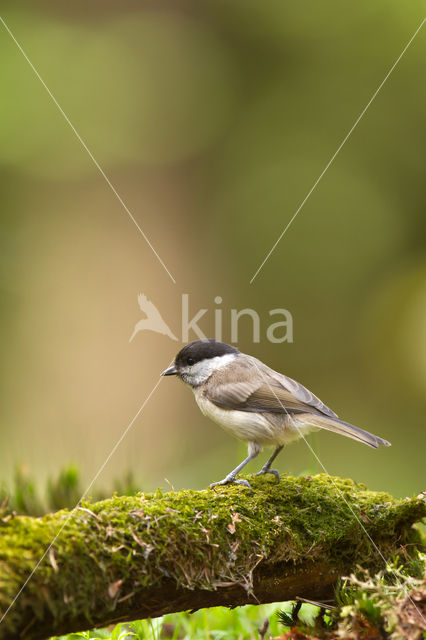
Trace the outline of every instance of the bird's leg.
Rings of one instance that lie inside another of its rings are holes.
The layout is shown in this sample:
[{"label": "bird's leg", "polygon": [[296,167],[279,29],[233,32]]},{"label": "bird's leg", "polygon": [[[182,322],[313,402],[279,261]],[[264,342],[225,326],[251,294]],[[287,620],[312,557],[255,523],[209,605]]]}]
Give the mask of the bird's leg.
[{"label": "bird's leg", "polygon": [[280,480],[280,476],[279,472],[275,469],[271,469],[271,464],[282,450],[284,445],[279,445],[275,450],[272,455],[268,460],[263,466],[262,469],[255,475],[263,475],[268,473],[274,475],[277,479],[278,483]]},{"label": "bird's leg", "polygon": [[235,484],[240,484],[245,486],[251,490],[252,488],[250,484],[247,480],[243,479],[237,479],[236,477],[239,472],[252,460],[260,453],[261,447],[255,443],[249,443],[248,450],[248,455],[246,459],[242,461],[239,465],[228,474],[223,480],[210,484],[210,489],[218,485]]}]

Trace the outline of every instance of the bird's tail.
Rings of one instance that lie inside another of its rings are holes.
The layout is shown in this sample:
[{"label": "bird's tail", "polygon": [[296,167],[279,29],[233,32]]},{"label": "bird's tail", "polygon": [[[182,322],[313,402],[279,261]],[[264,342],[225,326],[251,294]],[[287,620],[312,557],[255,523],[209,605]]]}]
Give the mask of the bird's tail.
[{"label": "bird's tail", "polygon": [[354,439],[374,448],[376,448],[380,445],[391,446],[389,442],[377,436],[339,419],[310,413],[302,413],[297,415],[297,420],[303,422],[304,424],[308,424],[334,432]]}]

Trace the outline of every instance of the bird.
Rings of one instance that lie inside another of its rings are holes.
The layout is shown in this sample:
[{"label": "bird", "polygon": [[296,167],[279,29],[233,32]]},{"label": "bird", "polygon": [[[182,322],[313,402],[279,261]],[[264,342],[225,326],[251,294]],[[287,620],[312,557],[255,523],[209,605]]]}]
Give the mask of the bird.
[{"label": "bird", "polygon": [[252,489],[248,480],[237,477],[241,470],[258,455],[264,446],[274,446],[274,452],[256,475],[271,474],[280,480],[279,472],[272,468],[272,463],[285,446],[313,431],[323,429],[343,435],[374,448],[391,445],[388,441],[342,420],[316,396],[300,383],[289,377],[274,370],[253,356],[240,352],[236,347],[211,338],[206,338],[188,343],[177,354],[172,365],[162,371],[161,376],[176,376],[192,388],[196,402],[202,413],[219,425],[230,434],[247,443],[248,455],[242,462],[221,480],[210,484],[210,488],[220,485],[239,484]]},{"label": "bird", "polygon": [[147,317],[142,319],[136,324],[133,332],[129,340],[129,344],[138,332],[144,330],[150,330],[161,334],[166,335],[175,341],[179,340],[172,332],[164,320],[156,307],[144,294],[140,293],[138,296],[138,301],[140,309],[144,312]]}]

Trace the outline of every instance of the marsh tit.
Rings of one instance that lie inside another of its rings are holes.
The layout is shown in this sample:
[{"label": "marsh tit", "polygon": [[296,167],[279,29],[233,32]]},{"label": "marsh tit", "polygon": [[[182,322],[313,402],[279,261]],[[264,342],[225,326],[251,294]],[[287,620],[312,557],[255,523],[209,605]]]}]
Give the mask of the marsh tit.
[{"label": "marsh tit", "polygon": [[261,451],[263,446],[272,445],[276,449],[257,475],[271,473],[279,480],[279,472],[270,466],[285,445],[318,429],[325,429],[346,436],[375,448],[380,445],[391,446],[386,440],[339,419],[337,415],[309,390],[291,378],[272,369],[256,358],[241,352],[233,346],[211,339],[189,342],[177,355],[173,365],[162,372],[162,376],[176,375],[191,387],[201,412],[218,424],[225,430],[248,444],[248,456],[221,481],[213,483],[209,487],[234,483],[241,484],[251,488],[247,480],[236,478],[237,474]]}]

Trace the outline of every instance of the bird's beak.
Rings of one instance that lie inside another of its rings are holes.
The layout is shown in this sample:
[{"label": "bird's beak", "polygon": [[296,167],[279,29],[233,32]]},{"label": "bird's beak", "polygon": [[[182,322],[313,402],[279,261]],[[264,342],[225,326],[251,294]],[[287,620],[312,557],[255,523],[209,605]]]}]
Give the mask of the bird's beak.
[{"label": "bird's beak", "polygon": [[161,376],[166,376],[177,375],[178,372],[176,367],[175,366],[174,364],[166,369],[161,373]]}]

